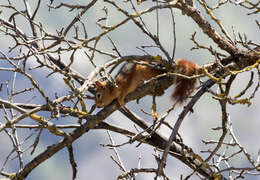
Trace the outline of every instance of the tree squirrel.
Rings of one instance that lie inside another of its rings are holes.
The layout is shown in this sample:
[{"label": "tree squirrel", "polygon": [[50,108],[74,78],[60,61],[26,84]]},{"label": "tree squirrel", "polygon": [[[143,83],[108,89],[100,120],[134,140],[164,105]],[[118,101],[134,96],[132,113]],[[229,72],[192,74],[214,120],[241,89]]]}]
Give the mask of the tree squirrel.
[{"label": "tree squirrel", "polygon": [[[139,85],[145,81],[164,73],[162,70],[155,69],[146,65],[139,64],[133,63],[125,63],[119,71],[115,78],[116,88],[111,82],[107,80],[103,81],[94,81],[97,89],[95,97],[96,106],[100,108],[106,106],[111,103],[115,99],[117,99],[120,106],[124,106],[125,104],[124,100],[127,95],[135,90]],[[176,103],[181,103],[187,99],[195,89],[195,85],[197,81],[197,78],[188,79],[183,77],[176,77],[173,84],[177,85],[176,86],[174,91],[172,94],[172,98],[178,102]],[[176,61],[176,69],[175,73],[178,73],[187,76],[197,75],[199,67],[195,63],[185,60],[181,59]],[[142,61],[140,62],[148,64],[148,62]],[[160,96],[163,92],[159,94]]]}]

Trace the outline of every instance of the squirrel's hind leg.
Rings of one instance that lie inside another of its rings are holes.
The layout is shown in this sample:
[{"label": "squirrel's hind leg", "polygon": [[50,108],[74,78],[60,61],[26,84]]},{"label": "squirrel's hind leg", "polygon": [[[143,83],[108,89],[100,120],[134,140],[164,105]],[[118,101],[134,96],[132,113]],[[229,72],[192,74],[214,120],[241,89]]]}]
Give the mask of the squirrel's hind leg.
[{"label": "squirrel's hind leg", "polygon": [[117,99],[120,106],[123,107],[125,106],[125,100],[124,102],[125,96],[119,96],[121,97],[117,97],[119,98]]}]

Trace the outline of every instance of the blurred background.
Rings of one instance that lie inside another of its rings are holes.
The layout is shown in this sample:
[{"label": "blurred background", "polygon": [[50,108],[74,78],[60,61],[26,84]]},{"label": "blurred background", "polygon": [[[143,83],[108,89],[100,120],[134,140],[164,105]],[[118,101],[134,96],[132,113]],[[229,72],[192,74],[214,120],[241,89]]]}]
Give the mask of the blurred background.
[{"label": "blurred background", "polygon": [[[110,156],[116,156],[112,150],[99,144],[110,144],[107,132],[103,130],[93,130],[79,138],[73,145],[75,157],[78,168],[77,180],[91,179],[115,179],[122,173],[118,166],[111,160]],[[213,131],[212,128],[221,127],[221,110],[218,101],[214,100],[211,94],[207,93],[198,101],[194,108],[194,113],[190,113],[183,123],[179,132],[186,144],[203,157],[207,157],[208,153],[200,153],[201,150],[207,150],[216,146],[205,146],[201,140],[218,140],[221,135],[221,131]],[[181,58],[193,61],[200,65],[214,62],[215,58],[206,50],[190,50],[195,45],[190,39],[192,34],[196,31],[196,39],[201,45],[214,47],[220,52],[224,53],[201,31],[191,18],[182,14],[178,9],[173,9],[176,26],[176,32],[177,38],[175,59]],[[260,97],[258,91],[250,107],[243,105],[228,105],[227,109],[231,119],[234,131],[239,141],[252,156],[256,160],[260,146],[259,135],[260,121],[259,117]],[[256,19],[260,20],[258,15],[247,16],[248,10],[228,3],[215,11],[214,15],[219,19],[233,39],[232,26],[236,33],[246,34],[247,38],[259,43],[260,39],[259,30],[255,22]],[[114,41],[122,55],[145,55],[138,47],[154,45],[152,41],[137,28],[130,20],[129,22],[107,35]],[[72,175],[67,149],[63,149],[38,167],[27,177],[28,180],[41,179],[57,179],[70,180]],[[127,170],[137,167],[139,160],[143,168],[157,167],[154,156],[155,152],[153,147],[143,144],[136,148],[137,143],[120,147],[117,150]],[[55,34],[63,27],[68,25],[79,11],[75,10],[71,12],[65,7],[49,11],[47,6],[48,0],[41,4],[39,12],[35,19],[36,22],[41,22],[46,31]],[[96,25],[96,21],[106,15],[102,9],[106,7],[109,13],[107,25],[112,26],[126,18],[109,4],[100,1],[83,16],[81,20],[86,24],[88,36],[92,37],[103,31]],[[69,93],[69,89],[64,82],[62,75],[56,74],[46,77],[51,71],[45,68],[28,71],[39,83],[48,96],[53,100],[56,94],[60,97]],[[170,10],[159,11],[160,39],[163,46],[171,56],[173,46],[172,23]],[[176,159],[169,156],[165,171],[170,179],[180,179],[180,175],[187,175],[193,171]],[[151,113],[152,97],[146,96],[140,100],[138,105],[134,100],[126,106],[148,122],[153,123],[152,118],[144,114],[141,109]],[[86,77],[94,69],[83,52],[88,50],[84,48],[76,52],[75,59],[72,67]],[[59,141],[56,136],[50,135],[48,131],[44,130],[35,153],[31,157],[30,150],[24,153],[25,163],[29,161],[48,146]],[[0,167],[2,167],[6,158],[12,148],[12,144],[6,133],[0,132]],[[118,111],[109,116],[105,121],[135,131],[134,125]],[[233,84],[230,93],[232,97],[242,91],[246,86],[250,78],[250,72],[240,74]],[[165,95],[157,98],[158,110],[160,116],[173,104],[170,98],[173,87],[167,90]],[[9,53],[9,46],[13,46],[15,42],[11,38],[0,32],[0,49],[11,57],[17,55],[15,50]],[[41,104],[45,101],[32,93],[16,96],[13,101],[19,103]],[[156,12],[142,16],[149,30],[156,34]],[[108,38],[104,37],[100,41],[97,48],[113,53],[112,46]],[[170,113],[166,120],[173,126],[183,108],[182,105]],[[0,77],[1,83],[6,84],[6,82],[13,83],[14,76],[12,72],[0,71]],[[28,81],[25,77],[18,75],[14,86],[17,91],[27,87]],[[22,19],[17,18],[17,26],[27,34],[31,34],[29,24]],[[237,167],[244,167],[249,165],[245,156],[234,158],[232,163]],[[17,158],[7,164],[5,171],[9,172],[18,171]],[[77,118],[64,118],[52,121],[56,124],[64,124],[77,123]],[[96,53],[94,60],[97,65],[101,65],[111,59]],[[128,141],[124,136],[110,132],[116,144]],[[35,130],[19,129],[18,134],[21,141]],[[138,6],[138,10],[144,10],[157,4],[147,1]],[[3,8],[0,17],[8,19],[14,11]],[[141,180],[153,179],[154,174],[138,174],[136,179]],[[146,48],[145,50],[152,55],[162,54],[158,48]],[[15,1],[15,7],[21,11],[25,9],[23,1]],[[259,81],[255,76],[254,83],[244,97],[250,95]],[[7,99],[6,87],[4,85],[0,94],[0,99]],[[170,129],[161,126],[160,130],[166,137],[171,133]],[[27,63],[28,68],[37,66],[35,59],[31,58]],[[62,61],[68,63],[70,54],[65,53],[61,55]],[[118,4],[133,13],[129,5],[120,1]],[[202,13],[208,21],[220,31],[208,15]],[[22,145],[24,149],[34,142],[32,138]],[[11,67],[6,61],[1,60],[0,67]],[[70,4],[69,0],[55,1],[53,5],[58,5],[62,2]],[[237,148],[229,148],[227,155],[237,151]],[[32,124],[31,119],[25,119],[21,124]],[[80,0],[76,3],[87,5],[90,1]],[[5,123],[4,115],[1,111],[0,123]],[[93,100],[86,100],[89,109],[93,104]],[[255,176],[249,176],[245,179],[253,180],[260,179]],[[30,1],[31,9],[35,8],[36,2]],[[196,7],[204,12],[201,6],[195,2]],[[227,136],[224,142],[229,142],[231,137]],[[70,30],[68,37],[72,36],[74,32]],[[212,89],[218,92],[216,84]],[[217,2],[206,1],[211,5]],[[48,112],[41,115],[48,117]],[[0,5],[7,4],[3,0]],[[208,78],[202,78],[203,82]],[[224,149],[220,149],[220,155]],[[195,175],[192,179],[198,179]]]}]

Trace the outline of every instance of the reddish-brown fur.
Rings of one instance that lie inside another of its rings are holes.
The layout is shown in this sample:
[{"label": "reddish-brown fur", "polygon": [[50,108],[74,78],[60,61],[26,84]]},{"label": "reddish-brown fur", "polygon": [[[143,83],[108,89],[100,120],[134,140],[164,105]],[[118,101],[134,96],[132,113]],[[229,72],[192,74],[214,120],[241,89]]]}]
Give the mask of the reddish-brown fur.
[{"label": "reddish-brown fur", "polygon": [[[180,77],[176,77],[174,84],[176,84],[176,86],[172,94],[172,99],[177,101],[179,103],[183,103],[191,94],[194,91],[197,80],[197,78],[191,78],[191,79]],[[179,59],[181,60],[177,60],[176,65],[177,63],[176,73],[178,73],[186,76],[190,76],[197,75],[198,71],[198,66],[194,63],[190,61]]]},{"label": "reddish-brown fur", "polygon": [[[117,99],[120,105],[124,107],[125,103],[124,100],[127,95],[135,90],[142,82],[150,79],[164,72],[152,68],[145,65],[130,63],[126,63],[121,69],[115,78],[116,83],[117,87],[113,86],[108,80],[102,82],[98,81],[95,82],[97,89],[95,100],[97,107],[103,107],[111,103],[115,99]],[[176,101],[181,103],[190,96],[195,87],[196,79],[188,79],[177,77],[174,82],[176,86],[172,96]],[[195,63],[185,60],[179,60],[175,63],[177,64],[176,72],[187,76],[191,76],[197,74],[197,66]],[[142,61],[143,64],[148,62]],[[160,93],[161,96],[164,93]]]}]

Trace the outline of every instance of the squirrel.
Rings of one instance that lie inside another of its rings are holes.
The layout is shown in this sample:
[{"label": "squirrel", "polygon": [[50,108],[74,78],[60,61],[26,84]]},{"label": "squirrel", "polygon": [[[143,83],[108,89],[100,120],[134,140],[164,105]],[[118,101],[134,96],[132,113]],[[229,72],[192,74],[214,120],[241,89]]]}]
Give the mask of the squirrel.
[{"label": "squirrel", "polygon": [[[94,83],[97,89],[95,96],[95,100],[96,106],[100,108],[109,105],[115,98],[122,107],[126,104],[124,100],[127,95],[132,92],[141,84],[145,81],[157,76],[165,72],[162,70],[156,69],[146,65],[144,65],[149,63],[145,61],[140,62],[145,64],[128,63],[124,64],[115,77],[115,82],[117,87],[108,80],[102,81],[97,80]],[[184,77],[177,76],[172,84],[176,85],[175,89],[172,94],[172,99],[176,100],[177,103],[183,103],[191,94],[194,91],[197,80],[197,78],[193,78],[189,79]],[[191,61],[180,59],[176,61],[176,68],[175,73],[181,74],[185,76],[192,76],[198,74],[199,66]],[[161,96],[164,92],[160,92],[155,95]]]}]

